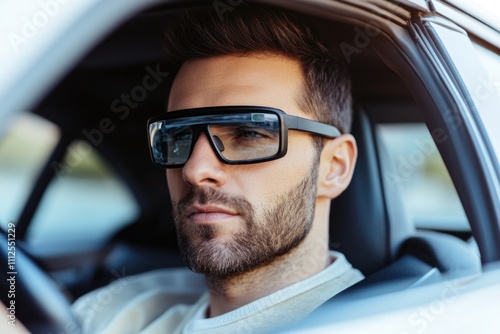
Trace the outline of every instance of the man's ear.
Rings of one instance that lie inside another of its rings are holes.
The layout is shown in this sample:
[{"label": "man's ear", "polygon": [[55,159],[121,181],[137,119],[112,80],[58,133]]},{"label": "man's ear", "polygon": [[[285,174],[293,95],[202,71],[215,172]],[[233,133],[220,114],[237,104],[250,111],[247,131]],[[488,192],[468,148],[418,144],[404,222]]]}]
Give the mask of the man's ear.
[{"label": "man's ear", "polygon": [[318,197],[326,197],[332,199],[338,196],[346,189],[350,182],[353,174],[357,156],[357,147],[355,139],[351,134],[344,134],[336,138],[326,141],[321,154],[318,179]]}]

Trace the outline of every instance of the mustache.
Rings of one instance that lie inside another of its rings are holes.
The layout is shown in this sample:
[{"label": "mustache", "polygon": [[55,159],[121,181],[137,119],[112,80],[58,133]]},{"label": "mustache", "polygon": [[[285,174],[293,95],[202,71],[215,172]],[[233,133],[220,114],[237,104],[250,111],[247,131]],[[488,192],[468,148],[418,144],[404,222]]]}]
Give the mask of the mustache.
[{"label": "mustache", "polygon": [[176,208],[177,214],[182,216],[183,213],[186,212],[187,208],[196,203],[203,205],[209,203],[216,205],[217,204],[224,205],[224,206],[235,210],[241,215],[251,214],[253,210],[251,203],[241,196],[230,196],[216,188],[207,186],[199,188],[191,187],[183,198],[176,203],[174,203],[174,207]]}]

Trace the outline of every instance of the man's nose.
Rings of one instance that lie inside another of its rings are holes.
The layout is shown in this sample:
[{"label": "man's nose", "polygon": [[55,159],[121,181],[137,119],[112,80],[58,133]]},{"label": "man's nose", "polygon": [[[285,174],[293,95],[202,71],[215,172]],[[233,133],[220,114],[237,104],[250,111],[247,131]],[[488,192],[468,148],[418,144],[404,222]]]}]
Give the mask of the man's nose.
[{"label": "man's nose", "polygon": [[201,133],[196,142],[193,148],[191,155],[185,164],[182,170],[184,180],[188,183],[196,187],[209,185],[216,186],[220,186],[227,181],[227,176],[225,172],[226,166],[216,155],[205,133]]}]

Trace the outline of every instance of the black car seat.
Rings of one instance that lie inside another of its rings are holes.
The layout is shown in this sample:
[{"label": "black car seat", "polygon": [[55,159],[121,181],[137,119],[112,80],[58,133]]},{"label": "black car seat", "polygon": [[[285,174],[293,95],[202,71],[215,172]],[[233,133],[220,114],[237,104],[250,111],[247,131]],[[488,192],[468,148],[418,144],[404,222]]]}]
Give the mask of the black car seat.
[{"label": "black car seat", "polygon": [[366,290],[371,287],[384,285],[384,283],[392,289],[401,288],[429,283],[443,278],[473,275],[481,272],[481,260],[465,241],[446,234],[434,232],[417,232],[406,213],[398,191],[398,185],[393,183],[391,178],[386,177],[390,172],[395,173],[381,142],[376,135],[373,122],[362,108],[356,107],[352,132],[358,143],[358,159],[352,182],[343,194],[332,201],[330,220],[330,248],[344,253],[349,261],[366,276],[364,280],[339,295],[340,297]]}]

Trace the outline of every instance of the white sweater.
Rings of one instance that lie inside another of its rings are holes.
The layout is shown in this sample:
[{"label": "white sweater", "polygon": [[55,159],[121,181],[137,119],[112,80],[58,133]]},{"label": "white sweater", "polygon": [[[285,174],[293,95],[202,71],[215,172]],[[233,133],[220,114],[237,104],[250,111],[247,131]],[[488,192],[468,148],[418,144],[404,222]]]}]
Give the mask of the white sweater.
[{"label": "white sweater", "polygon": [[333,263],[322,271],[310,277],[225,314],[211,318],[204,318],[209,304],[209,296],[204,283],[204,277],[193,273],[186,269],[165,269],[119,279],[106,286],[81,297],[73,305],[83,324],[84,333],[148,333],[252,333],[271,332],[280,327],[289,325],[300,320],[333,296],[352,285],[363,279],[363,275],[351,266],[342,253],[331,251],[331,255],[336,259]]}]

